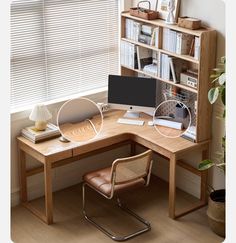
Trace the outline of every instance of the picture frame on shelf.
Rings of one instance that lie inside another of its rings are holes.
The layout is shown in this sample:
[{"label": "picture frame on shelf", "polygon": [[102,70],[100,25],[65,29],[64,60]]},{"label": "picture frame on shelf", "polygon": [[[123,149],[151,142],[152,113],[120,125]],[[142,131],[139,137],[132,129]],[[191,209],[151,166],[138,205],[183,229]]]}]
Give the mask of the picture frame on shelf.
[{"label": "picture frame on shelf", "polygon": [[[168,13],[168,5],[170,0],[157,0],[156,3],[156,9],[154,10],[158,11],[159,15],[159,19],[161,19],[166,20]],[[180,0],[173,0],[174,2],[175,9],[174,9],[173,13],[176,24],[177,23],[179,12],[180,4]]]}]

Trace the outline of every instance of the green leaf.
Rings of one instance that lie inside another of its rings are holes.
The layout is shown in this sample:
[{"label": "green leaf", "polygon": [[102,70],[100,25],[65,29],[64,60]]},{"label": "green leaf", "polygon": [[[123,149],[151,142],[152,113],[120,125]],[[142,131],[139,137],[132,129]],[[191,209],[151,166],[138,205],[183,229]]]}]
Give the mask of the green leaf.
[{"label": "green leaf", "polygon": [[219,95],[219,87],[214,87],[216,88],[211,88],[208,93],[208,99],[211,104],[215,103],[215,102],[217,99]]},{"label": "green leaf", "polygon": [[219,77],[219,84],[222,85],[225,83],[226,79],[225,73],[222,73]]},{"label": "green leaf", "polygon": [[224,105],[225,107],[225,87],[223,87],[221,91],[221,98],[222,102]]},{"label": "green leaf", "polygon": [[210,160],[204,160],[199,164],[198,169],[201,170],[206,170],[212,167],[213,165],[214,167],[214,163]]}]

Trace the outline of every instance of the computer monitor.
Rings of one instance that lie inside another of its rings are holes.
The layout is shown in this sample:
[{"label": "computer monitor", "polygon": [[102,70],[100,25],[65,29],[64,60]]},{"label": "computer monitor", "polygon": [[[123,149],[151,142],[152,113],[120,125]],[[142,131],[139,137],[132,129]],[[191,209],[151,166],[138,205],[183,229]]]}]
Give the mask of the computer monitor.
[{"label": "computer monitor", "polygon": [[139,117],[139,112],[144,112],[149,114],[153,114],[157,105],[157,80],[152,78],[148,78],[128,76],[109,75],[108,84],[108,103],[111,109],[117,109],[125,110],[129,111],[125,114],[125,117]]}]

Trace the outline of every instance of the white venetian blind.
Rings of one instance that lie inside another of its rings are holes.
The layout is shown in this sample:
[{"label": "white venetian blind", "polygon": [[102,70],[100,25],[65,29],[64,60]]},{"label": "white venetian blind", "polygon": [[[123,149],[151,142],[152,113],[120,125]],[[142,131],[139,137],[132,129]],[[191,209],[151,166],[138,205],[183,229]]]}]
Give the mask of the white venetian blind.
[{"label": "white venetian blind", "polygon": [[118,0],[13,0],[11,7],[11,104],[13,109],[33,104],[71,95],[90,90],[107,86],[107,78],[108,74],[118,74]]}]

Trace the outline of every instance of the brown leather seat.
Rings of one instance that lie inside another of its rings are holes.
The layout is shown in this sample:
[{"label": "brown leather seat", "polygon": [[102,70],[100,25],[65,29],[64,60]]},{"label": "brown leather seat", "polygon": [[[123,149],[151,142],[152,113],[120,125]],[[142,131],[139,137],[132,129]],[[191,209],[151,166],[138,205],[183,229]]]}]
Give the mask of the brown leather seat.
[{"label": "brown leather seat", "polygon": [[[111,195],[111,167],[107,167],[109,168],[100,169],[96,171],[90,172],[84,175],[83,178],[84,181],[96,189],[100,191],[106,195],[109,196]],[[135,180],[117,185],[114,186],[114,193],[116,193],[117,194],[131,189],[131,190],[145,185],[145,180],[142,178]]]}]

